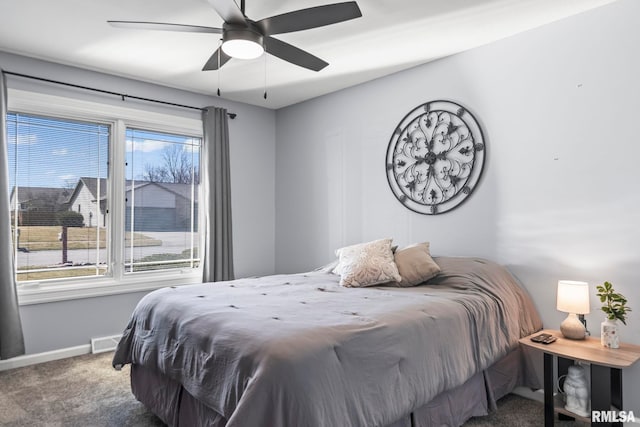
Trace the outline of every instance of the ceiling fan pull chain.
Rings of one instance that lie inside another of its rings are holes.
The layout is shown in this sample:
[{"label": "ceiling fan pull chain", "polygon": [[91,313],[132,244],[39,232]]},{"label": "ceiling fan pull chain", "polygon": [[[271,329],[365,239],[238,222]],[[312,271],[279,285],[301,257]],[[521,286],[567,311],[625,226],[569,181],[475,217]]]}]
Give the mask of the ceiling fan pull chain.
[{"label": "ceiling fan pull chain", "polygon": [[217,50],[218,70],[217,68],[218,76],[218,81],[217,96],[221,96],[220,85],[220,78],[222,70],[221,71],[220,60],[222,40],[223,39],[219,39],[219,45]]},{"label": "ceiling fan pull chain", "polygon": [[267,56],[265,53],[264,56],[264,94],[263,96],[266,101],[267,98]]}]

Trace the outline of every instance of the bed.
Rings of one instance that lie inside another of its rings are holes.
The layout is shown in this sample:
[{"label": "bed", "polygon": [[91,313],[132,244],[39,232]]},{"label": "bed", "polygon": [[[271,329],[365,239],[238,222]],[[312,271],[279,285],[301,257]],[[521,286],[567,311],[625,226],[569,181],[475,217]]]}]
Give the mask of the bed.
[{"label": "bed", "polygon": [[380,286],[361,288],[340,287],[340,277],[326,270],[290,275],[280,275],[160,289],[147,295],[138,303],[112,360],[115,368],[130,364],[133,395],[170,426],[250,427],[255,426],[323,426],[386,427],[460,425],[471,416],[485,415],[495,406],[495,401],[519,385],[537,386],[535,376],[529,372],[517,340],[543,327],[530,298],[506,269],[483,258],[435,257],[441,273],[422,285],[404,288]]}]

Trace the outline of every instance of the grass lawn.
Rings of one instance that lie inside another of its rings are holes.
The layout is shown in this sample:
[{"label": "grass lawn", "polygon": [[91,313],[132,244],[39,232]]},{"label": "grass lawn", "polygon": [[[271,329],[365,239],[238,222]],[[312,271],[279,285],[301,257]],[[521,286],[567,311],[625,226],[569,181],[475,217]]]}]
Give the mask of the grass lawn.
[{"label": "grass lawn", "polygon": [[[20,226],[20,235],[19,248],[26,248],[30,251],[47,250],[62,250],[62,242],[58,240],[58,234],[62,231],[62,227],[58,226]],[[89,249],[96,248],[98,241],[101,248],[106,248],[106,230],[93,227],[68,227],[67,249]],[[163,241],[150,238],[140,233],[133,233],[134,243],[134,247],[151,246],[161,246]],[[126,245],[130,245],[131,233],[127,232],[125,238]]]},{"label": "grass lawn", "polygon": [[95,267],[86,267],[88,268],[74,269],[62,269],[58,271],[54,269],[48,271],[32,272],[25,272],[23,273],[18,270],[17,275],[17,280],[20,281],[54,279],[76,277],[82,277],[98,275],[104,275],[106,268],[99,267],[97,275]]},{"label": "grass lawn", "polygon": [[[81,277],[105,275],[106,271],[106,267],[85,266],[87,267],[61,268],[59,270],[52,268],[46,271],[24,271],[18,270],[17,275],[18,281],[24,281]],[[192,252],[189,250],[185,250],[179,254],[157,254],[144,257],[136,262],[146,263],[161,262],[161,264],[150,264],[136,265],[134,269],[136,272],[143,271],[149,271],[161,269],[178,268],[185,268],[190,267],[191,263],[182,261],[173,263],[166,261],[178,260],[182,260],[189,257]],[[41,269],[48,268],[47,266],[30,266],[25,269]],[[199,265],[199,261],[195,261],[195,267]],[[197,257],[197,249],[195,252]]]},{"label": "grass lawn", "polygon": [[[98,267],[91,265],[58,266],[44,265],[30,265],[21,267],[17,270],[17,278],[19,282],[26,281],[94,276],[104,275],[107,271],[105,266]],[[46,250],[54,250],[61,251],[63,243],[58,240],[58,233],[62,232],[60,226],[26,226],[20,228],[19,248],[28,248],[30,252]],[[94,227],[70,227],[66,230],[68,234],[67,243],[67,249],[95,249],[99,242],[100,248],[106,248],[106,233],[104,229],[98,229]],[[179,261],[190,257],[191,251],[185,250],[180,254],[156,254],[147,256],[135,261],[144,264],[135,266],[135,271],[155,270],[160,269],[190,267],[190,262]],[[162,240],[153,239],[140,233],[133,233],[134,247],[151,246],[162,246]],[[126,245],[130,246],[131,233],[126,233]],[[145,264],[159,262],[161,264]],[[43,271],[30,271],[32,270],[45,270]]]}]

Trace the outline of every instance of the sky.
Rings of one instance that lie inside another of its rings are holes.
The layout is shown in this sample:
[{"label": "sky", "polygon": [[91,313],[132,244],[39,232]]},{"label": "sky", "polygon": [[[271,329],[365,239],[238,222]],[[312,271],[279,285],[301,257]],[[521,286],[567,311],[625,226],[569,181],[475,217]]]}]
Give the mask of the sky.
[{"label": "sky", "polygon": [[[73,188],[80,177],[97,177],[106,178],[108,174],[108,154],[110,139],[108,125],[45,118],[10,113],[7,118],[10,192],[17,181],[19,187],[42,187]],[[160,166],[164,164],[163,155],[165,149],[179,143],[196,165],[199,161],[199,149],[193,147],[201,142],[196,139],[162,133],[128,129],[126,139],[127,179],[141,179],[144,175],[145,167],[149,165]]]}]

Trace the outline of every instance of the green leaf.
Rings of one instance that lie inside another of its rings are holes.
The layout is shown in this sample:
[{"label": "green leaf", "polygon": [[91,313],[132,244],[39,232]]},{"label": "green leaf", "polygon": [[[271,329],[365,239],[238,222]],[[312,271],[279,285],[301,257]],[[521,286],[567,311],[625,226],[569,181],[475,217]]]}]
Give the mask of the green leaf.
[{"label": "green leaf", "polygon": [[628,307],[626,307],[627,299],[622,294],[615,292],[611,283],[606,281],[601,285],[597,285],[596,287],[598,291],[597,295],[602,303],[605,304],[600,308],[607,316],[611,320],[619,320],[626,325],[626,314],[632,310]]}]

